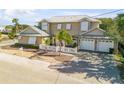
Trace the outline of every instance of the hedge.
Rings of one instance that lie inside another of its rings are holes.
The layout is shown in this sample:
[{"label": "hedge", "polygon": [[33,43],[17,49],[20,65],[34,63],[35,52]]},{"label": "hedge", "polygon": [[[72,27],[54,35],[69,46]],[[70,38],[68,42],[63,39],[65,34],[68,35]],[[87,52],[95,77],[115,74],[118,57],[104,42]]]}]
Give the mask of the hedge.
[{"label": "hedge", "polygon": [[13,47],[22,47],[27,48],[38,49],[40,47],[37,45],[25,44],[15,43],[17,44],[13,45]]},{"label": "hedge", "polygon": [[122,48],[120,48],[120,51],[123,57],[124,57],[124,49]]}]

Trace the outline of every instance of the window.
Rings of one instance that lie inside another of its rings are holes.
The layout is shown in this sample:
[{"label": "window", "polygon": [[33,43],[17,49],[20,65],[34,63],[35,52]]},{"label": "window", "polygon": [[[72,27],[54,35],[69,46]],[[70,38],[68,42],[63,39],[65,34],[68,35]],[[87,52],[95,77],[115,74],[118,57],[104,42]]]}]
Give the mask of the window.
[{"label": "window", "polygon": [[48,25],[45,21],[43,24],[42,22],[42,30],[47,30],[48,29]]},{"label": "window", "polygon": [[57,29],[61,29],[62,24],[58,24],[57,27]]},{"label": "window", "polygon": [[66,24],[66,29],[69,30],[71,29],[71,24]]},{"label": "window", "polygon": [[86,22],[81,22],[81,31],[87,31],[88,30],[88,26],[89,22],[88,22],[84,21]]}]

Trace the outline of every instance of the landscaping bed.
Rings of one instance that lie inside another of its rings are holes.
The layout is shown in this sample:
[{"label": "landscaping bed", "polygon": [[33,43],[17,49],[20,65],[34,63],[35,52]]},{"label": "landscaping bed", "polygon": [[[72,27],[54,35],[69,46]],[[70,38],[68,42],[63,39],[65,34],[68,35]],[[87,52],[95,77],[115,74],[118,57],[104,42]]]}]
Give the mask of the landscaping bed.
[{"label": "landscaping bed", "polygon": [[[36,49],[28,48],[23,48],[23,51],[19,49],[21,48],[18,46],[13,45],[11,46],[7,46],[1,47],[1,50],[0,51],[6,53],[14,55],[26,57],[32,59],[39,60],[43,61],[43,60],[47,62],[54,63],[63,62],[67,62],[71,61],[74,56],[75,55],[62,53],[61,54],[60,56],[58,52],[50,52]],[[41,51],[41,53],[37,53],[40,51]]]},{"label": "landscaping bed", "polygon": [[116,63],[117,61],[117,66],[120,72],[120,76],[123,84],[124,82],[124,59],[122,55],[120,54],[116,54],[115,57]]}]

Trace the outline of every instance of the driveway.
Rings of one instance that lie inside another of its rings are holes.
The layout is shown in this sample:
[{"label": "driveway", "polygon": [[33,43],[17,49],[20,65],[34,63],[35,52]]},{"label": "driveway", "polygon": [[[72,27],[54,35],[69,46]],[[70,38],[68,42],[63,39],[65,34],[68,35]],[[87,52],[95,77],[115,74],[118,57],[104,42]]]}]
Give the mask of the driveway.
[{"label": "driveway", "polygon": [[113,57],[111,54],[99,53],[85,52],[81,52],[77,55],[79,56],[70,62],[66,62],[62,64],[52,65],[51,68],[57,69],[60,73],[64,73],[72,77],[78,78],[78,79],[86,82],[87,83],[93,83],[98,84],[98,83],[102,84],[100,83],[110,84],[117,83],[121,83],[119,72],[116,66],[116,62],[114,62]]}]

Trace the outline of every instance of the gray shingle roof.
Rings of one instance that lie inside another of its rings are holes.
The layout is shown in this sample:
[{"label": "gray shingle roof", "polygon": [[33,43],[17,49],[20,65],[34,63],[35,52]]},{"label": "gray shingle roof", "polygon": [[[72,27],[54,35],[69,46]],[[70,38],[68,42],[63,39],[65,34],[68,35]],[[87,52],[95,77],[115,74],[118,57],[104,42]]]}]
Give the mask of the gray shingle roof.
[{"label": "gray shingle roof", "polygon": [[[101,21],[94,18],[90,17],[86,15],[69,15],[67,16],[55,16],[45,20],[47,20],[47,21],[52,23],[57,22],[78,22],[84,19],[87,19],[88,21],[97,22],[101,22]],[[44,19],[43,18],[43,20],[44,20]]]},{"label": "gray shingle roof", "polygon": [[[39,33],[39,36],[49,36],[49,34],[44,31],[39,29],[39,28],[33,26],[29,26],[29,28],[31,28],[35,31]],[[21,32],[19,33],[22,34],[24,34],[22,33],[26,30],[25,29]],[[29,33],[29,35],[33,35],[32,36],[36,34],[31,33],[33,34]],[[26,35],[28,35],[27,33]],[[27,29],[27,28],[26,27],[26,29]]]}]

